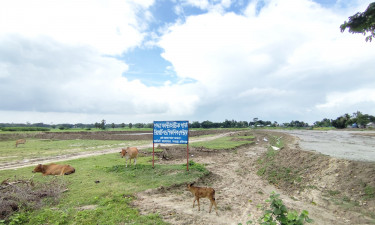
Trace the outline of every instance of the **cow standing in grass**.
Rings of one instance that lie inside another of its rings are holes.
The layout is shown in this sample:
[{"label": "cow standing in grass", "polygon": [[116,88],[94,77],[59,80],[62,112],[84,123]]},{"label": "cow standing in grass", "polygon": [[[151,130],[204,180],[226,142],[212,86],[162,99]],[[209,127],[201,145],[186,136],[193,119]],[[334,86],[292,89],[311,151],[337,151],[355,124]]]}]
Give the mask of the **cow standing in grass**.
[{"label": "cow standing in grass", "polygon": [[26,142],[26,140],[24,139],[20,139],[18,140],[17,140],[15,145],[17,148],[19,144],[25,144]]},{"label": "cow standing in grass", "polygon": [[134,159],[134,165],[136,165],[136,161],[138,154],[138,149],[135,147],[128,147],[125,149],[123,148],[121,152],[121,156],[122,158],[125,157],[126,159],[126,168],[128,164],[128,158],[130,162],[130,166],[131,164],[131,159]]}]

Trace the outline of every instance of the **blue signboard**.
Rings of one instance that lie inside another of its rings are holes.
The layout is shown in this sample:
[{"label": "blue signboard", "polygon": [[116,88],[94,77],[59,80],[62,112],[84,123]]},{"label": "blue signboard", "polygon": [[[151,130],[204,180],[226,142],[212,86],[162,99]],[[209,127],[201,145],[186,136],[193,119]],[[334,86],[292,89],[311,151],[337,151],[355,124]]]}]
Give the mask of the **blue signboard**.
[{"label": "blue signboard", "polygon": [[188,125],[188,121],[154,121],[153,132],[153,143],[170,144],[188,144],[188,138],[189,134]]}]

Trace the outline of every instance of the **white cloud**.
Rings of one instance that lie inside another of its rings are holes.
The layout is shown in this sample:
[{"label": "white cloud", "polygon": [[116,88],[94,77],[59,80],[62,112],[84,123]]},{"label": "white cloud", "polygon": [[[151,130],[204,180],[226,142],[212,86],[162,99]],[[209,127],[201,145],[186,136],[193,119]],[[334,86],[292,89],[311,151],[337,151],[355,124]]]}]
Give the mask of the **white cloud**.
[{"label": "white cloud", "polygon": [[[315,117],[319,112],[312,110],[319,101],[326,95],[326,91],[336,90],[345,93],[345,84],[352,85],[354,71],[357,77],[358,86],[362,86],[362,81],[366,80],[366,85],[375,84],[375,80],[370,78],[372,73],[369,68],[375,69],[374,64],[370,62],[375,56],[374,45],[365,42],[363,37],[340,32],[339,25],[348,17],[342,14],[344,10],[335,10],[324,8],[311,1],[298,1],[275,0],[268,1],[257,15],[256,11],[256,2],[250,3],[244,15],[237,15],[233,13],[222,14],[212,11],[203,15],[187,17],[186,23],[173,25],[161,38],[159,45],[166,50],[162,56],[172,63],[179,77],[195,79],[204,89],[201,104],[210,102],[210,108],[227,101],[233,101],[239,96],[243,99],[247,96],[247,103],[255,103],[254,94],[269,96],[262,98],[265,105],[276,105],[286,113],[293,112],[293,114],[284,115],[286,119],[302,115],[308,117],[311,111],[311,117]],[[245,108],[239,106],[236,110],[243,110],[242,117],[247,113]],[[267,97],[279,94],[277,100]],[[284,106],[295,108],[284,111]]]},{"label": "white cloud", "polygon": [[150,0],[146,1],[100,1],[78,0],[67,0],[63,1],[55,0],[37,0],[33,1],[23,0],[15,0],[13,1],[2,1],[0,5],[0,12],[1,16],[0,25],[0,35],[4,35],[10,33],[16,33],[29,38],[34,38],[40,36],[47,36],[61,43],[69,45],[87,45],[95,48],[100,52],[104,54],[119,54],[132,47],[139,45],[144,37],[144,34],[141,29],[143,24],[138,19],[137,14],[142,12],[154,2]]},{"label": "white cloud", "polygon": [[[375,115],[375,109],[367,106],[369,102],[374,103],[372,88],[375,84],[374,72],[375,45],[365,42],[363,36],[340,32],[339,25],[349,17],[371,1],[361,1],[360,6],[355,2],[352,9],[343,9],[338,6],[334,9],[324,8],[311,1],[268,0],[260,12],[256,11],[256,2],[251,2],[242,15],[224,12],[233,2],[228,0],[218,1],[198,1],[188,0],[180,4],[189,4],[208,11],[204,14],[187,17],[184,23],[179,21],[169,27],[160,38],[146,33],[152,16],[147,9],[153,4],[153,0],[141,1],[27,1],[16,0],[0,2],[0,97],[2,101],[0,108],[0,118],[8,118],[13,113],[13,122],[39,122],[40,117],[46,122],[89,122],[105,119],[109,122],[150,122],[156,119],[178,119],[222,121],[226,119],[247,120],[257,117],[264,120],[275,120],[288,123],[291,119],[313,122],[343,109],[336,114],[350,113],[358,110]],[[143,43],[145,35],[154,39],[148,40],[151,44],[156,42],[164,50],[163,57],[172,63],[172,68],[180,78],[197,82],[172,84],[168,81],[161,87],[148,87],[139,80],[130,81],[121,75],[128,67],[127,63],[108,56],[120,54]]]},{"label": "white cloud", "polygon": [[336,109],[341,107],[342,108],[347,108],[353,105],[357,105],[361,103],[367,104],[370,107],[365,107],[373,110],[375,109],[374,104],[375,106],[375,90],[373,89],[359,89],[361,90],[357,90],[346,92],[338,92],[328,93],[326,98],[326,102],[322,104],[317,104],[316,106],[319,110],[320,108],[325,109]]}]

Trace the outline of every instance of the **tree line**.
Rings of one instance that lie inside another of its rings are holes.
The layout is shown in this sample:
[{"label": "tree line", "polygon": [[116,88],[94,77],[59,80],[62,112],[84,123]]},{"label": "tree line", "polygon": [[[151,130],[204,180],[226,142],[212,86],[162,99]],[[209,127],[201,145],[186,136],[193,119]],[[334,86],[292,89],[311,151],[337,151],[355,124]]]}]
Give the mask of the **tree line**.
[{"label": "tree line", "polygon": [[338,129],[341,129],[349,127],[356,128],[360,127],[365,129],[370,122],[375,123],[375,116],[374,116],[367,114],[363,114],[362,112],[358,111],[350,115],[347,113],[334,119],[329,119],[325,118],[321,121],[316,121],[314,124],[315,127],[334,127]]},{"label": "tree line", "polygon": [[[293,120],[290,122],[280,124],[276,121],[271,122],[271,121],[262,120],[258,118],[253,118],[250,122],[246,121],[226,120],[222,122],[214,122],[207,120],[202,122],[196,121],[189,123],[189,128],[202,128],[206,129],[213,128],[247,128],[276,127],[306,128],[309,127],[333,127],[340,129],[350,127],[366,127],[368,123],[373,122],[375,123],[375,116],[374,116],[357,111],[351,115],[347,113],[334,119],[329,119],[325,118],[320,121],[317,121],[312,125],[302,121],[297,120]],[[112,123],[107,123],[104,119],[99,122],[91,124],[82,124],[84,123],[70,124],[66,123],[53,125],[41,123],[25,123],[27,124],[19,123],[0,123],[0,128],[8,127],[34,127],[58,129],[63,130],[76,128],[89,130],[93,128],[102,129],[102,130],[120,128],[153,128],[153,123],[122,123],[118,124]]]}]

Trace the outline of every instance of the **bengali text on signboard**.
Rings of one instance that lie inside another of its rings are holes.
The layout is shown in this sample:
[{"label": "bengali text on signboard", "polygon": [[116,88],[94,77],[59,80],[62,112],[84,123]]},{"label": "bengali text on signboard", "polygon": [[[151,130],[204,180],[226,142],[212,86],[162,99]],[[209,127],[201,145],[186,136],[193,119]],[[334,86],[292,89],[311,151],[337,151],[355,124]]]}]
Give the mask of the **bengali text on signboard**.
[{"label": "bengali text on signboard", "polygon": [[170,144],[188,144],[188,138],[189,134],[188,127],[188,121],[154,121],[153,136],[153,143]]}]

